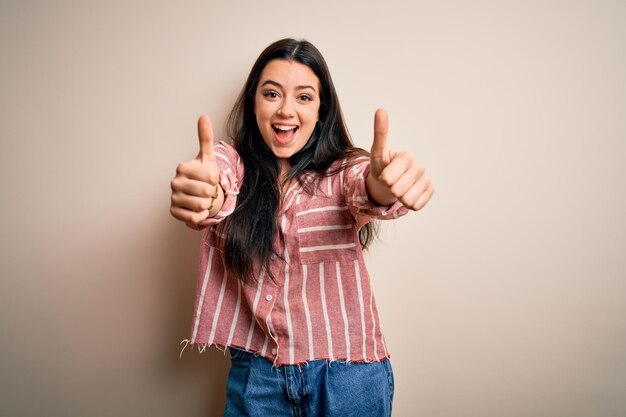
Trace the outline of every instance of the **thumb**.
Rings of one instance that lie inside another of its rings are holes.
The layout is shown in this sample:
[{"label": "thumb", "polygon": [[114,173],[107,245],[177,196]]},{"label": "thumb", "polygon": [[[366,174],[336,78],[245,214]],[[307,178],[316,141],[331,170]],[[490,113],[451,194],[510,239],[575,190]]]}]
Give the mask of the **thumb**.
[{"label": "thumb", "polygon": [[215,160],[215,155],[213,147],[213,133],[212,124],[210,119],[207,115],[202,115],[198,120],[199,153],[197,158],[202,162],[207,161]]},{"label": "thumb", "polygon": [[374,126],[374,137],[371,149],[371,154],[372,158],[383,159],[385,156],[387,148],[388,124],[388,113],[383,109],[381,108],[376,111],[375,115]]}]

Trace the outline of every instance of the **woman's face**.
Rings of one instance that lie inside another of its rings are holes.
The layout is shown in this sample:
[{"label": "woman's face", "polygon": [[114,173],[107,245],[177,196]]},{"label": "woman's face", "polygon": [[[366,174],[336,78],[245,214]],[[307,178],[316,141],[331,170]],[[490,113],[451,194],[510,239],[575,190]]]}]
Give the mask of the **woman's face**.
[{"label": "woman's face", "polygon": [[259,129],[266,144],[279,159],[283,168],[289,167],[288,159],[303,148],[308,141],[314,129],[319,117],[320,99],[320,86],[319,79],[309,67],[298,62],[276,59],[269,62],[262,71],[255,95],[254,104],[256,119]]}]

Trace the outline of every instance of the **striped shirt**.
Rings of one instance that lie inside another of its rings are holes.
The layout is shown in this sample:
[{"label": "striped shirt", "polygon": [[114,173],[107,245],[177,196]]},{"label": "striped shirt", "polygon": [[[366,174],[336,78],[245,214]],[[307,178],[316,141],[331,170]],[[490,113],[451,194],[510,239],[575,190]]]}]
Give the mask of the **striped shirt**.
[{"label": "striped shirt", "polygon": [[225,194],[224,206],[216,216],[205,220],[195,227],[204,229],[201,242],[199,275],[190,337],[188,341],[202,349],[208,346],[233,347],[241,348],[269,359],[277,366],[285,364],[298,364],[317,359],[377,362],[389,357],[379,321],[376,305],[358,236],[358,229],[372,219],[394,219],[408,211],[399,201],[388,207],[375,206],[368,198],[365,186],[369,165],[368,157],[359,158],[356,164],[328,177],[310,176],[312,187],[307,193],[296,179],[288,185],[278,212],[278,228],[274,242],[274,251],[281,256],[272,256],[269,266],[274,279],[265,271],[261,271],[256,282],[244,283],[225,269],[215,226],[234,210],[243,175],[243,164],[234,148],[222,141],[215,148],[220,175],[220,182]]}]

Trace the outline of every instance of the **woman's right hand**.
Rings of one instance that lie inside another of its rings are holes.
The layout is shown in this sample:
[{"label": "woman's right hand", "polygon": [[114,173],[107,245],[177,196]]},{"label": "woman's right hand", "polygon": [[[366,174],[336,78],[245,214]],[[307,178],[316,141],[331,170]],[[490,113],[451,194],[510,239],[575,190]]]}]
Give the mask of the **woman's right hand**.
[{"label": "woman's right hand", "polygon": [[208,116],[202,115],[198,121],[198,131],[200,150],[196,158],[179,164],[176,171],[176,175],[171,182],[171,204],[170,213],[177,219],[190,224],[197,224],[209,217],[215,216],[222,207],[224,199],[223,191],[219,183],[220,175],[213,146],[213,132],[211,122]]}]

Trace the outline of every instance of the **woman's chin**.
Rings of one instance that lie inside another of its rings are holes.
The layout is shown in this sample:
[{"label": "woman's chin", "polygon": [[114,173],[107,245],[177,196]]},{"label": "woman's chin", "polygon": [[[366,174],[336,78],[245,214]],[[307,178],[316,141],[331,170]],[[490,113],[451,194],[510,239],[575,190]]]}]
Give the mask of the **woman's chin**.
[{"label": "woman's chin", "polygon": [[273,152],[277,159],[283,159],[287,160],[291,158],[295,153],[295,152],[284,149],[274,149]]},{"label": "woman's chin", "polygon": [[274,155],[279,159],[288,159],[298,152],[307,144],[305,143],[298,146],[294,143],[288,145],[282,144],[274,144],[271,148]]}]

